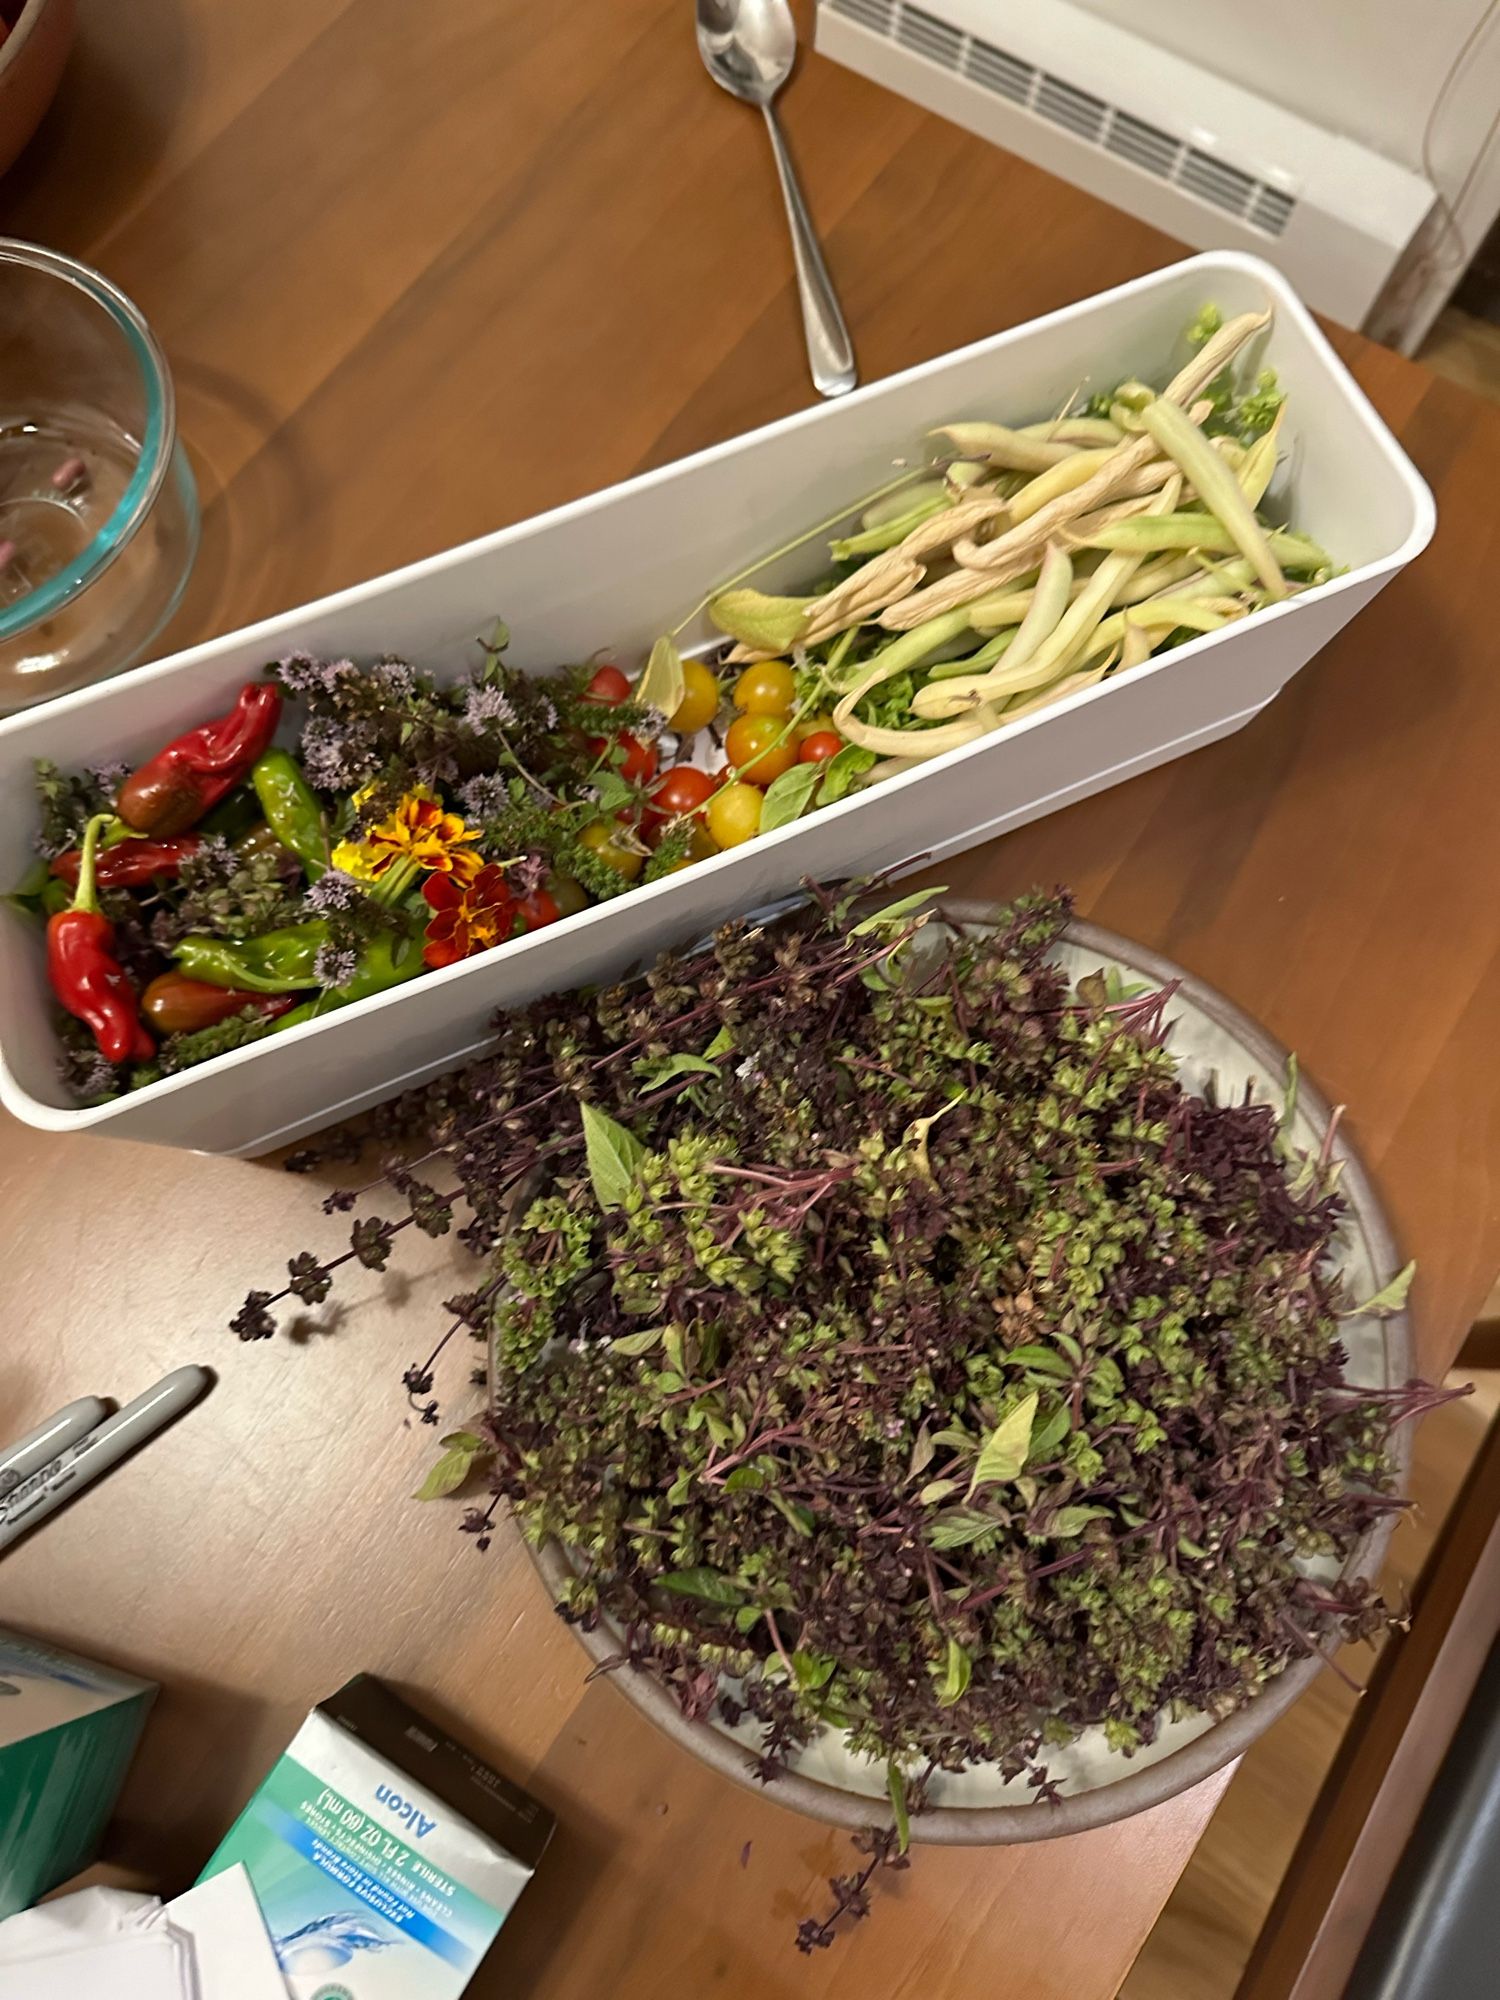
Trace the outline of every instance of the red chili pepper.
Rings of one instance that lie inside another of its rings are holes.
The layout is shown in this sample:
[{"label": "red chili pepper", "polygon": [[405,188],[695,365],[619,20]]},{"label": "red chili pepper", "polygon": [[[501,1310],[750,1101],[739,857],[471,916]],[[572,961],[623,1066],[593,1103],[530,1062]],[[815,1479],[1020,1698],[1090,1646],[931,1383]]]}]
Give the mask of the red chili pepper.
[{"label": "red chili pepper", "polygon": [[[97,856],[95,872],[98,888],[105,889],[141,886],[160,877],[175,877],[185,859],[197,851],[200,844],[198,836],[191,835],[168,841],[127,839],[101,851]],[[80,851],[72,848],[57,856],[49,866],[52,875],[76,887],[79,877]]]},{"label": "red chili pepper", "polygon": [[296,993],[266,993],[232,989],[191,978],[179,972],[170,971],[153,978],[141,997],[141,1013],[158,1033],[189,1032],[218,1024],[249,1007],[271,1019],[289,1010],[300,998]]},{"label": "red chili pepper", "polygon": [[101,1053],[112,1063],[147,1061],[154,1053],[156,1045],[140,1020],[135,993],[114,952],[114,926],[99,908],[94,862],[100,833],[113,816],[99,815],[89,821],[80,852],[79,881],[70,907],[51,916],[47,930],[47,970],[52,989],[65,1009],[91,1029]]},{"label": "red chili pepper", "polygon": [[166,840],[188,831],[244,777],[271,742],[282,707],[281,693],[268,682],[247,683],[230,712],[192,730],[165,746],[124,781],[116,801],[116,813],[136,833]]}]

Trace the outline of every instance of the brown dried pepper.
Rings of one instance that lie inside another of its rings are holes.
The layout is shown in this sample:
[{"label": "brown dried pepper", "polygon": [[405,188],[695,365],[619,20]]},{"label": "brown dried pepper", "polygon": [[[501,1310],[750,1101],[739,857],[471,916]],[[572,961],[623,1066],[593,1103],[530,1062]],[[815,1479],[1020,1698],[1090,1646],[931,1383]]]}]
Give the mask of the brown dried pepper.
[{"label": "brown dried pepper", "polygon": [[47,929],[47,970],[52,990],[65,1009],[92,1030],[99,1051],[113,1064],[148,1061],[155,1052],[155,1044],[141,1021],[135,991],[114,953],[114,926],[99,907],[95,870],[98,839],[113,816],[105,814],[89,820],[81,848],[78,883],[70,907],[51,916]]},{"label": "brown dried pepper", "polygon": [[129,776],[120,787],[115,810],[133,832],[162,840],[184,834],[245,777],[271,742],[283,704],[280,692],[268,682],[252,682],[243,687],[231,711],[176,738]]}]

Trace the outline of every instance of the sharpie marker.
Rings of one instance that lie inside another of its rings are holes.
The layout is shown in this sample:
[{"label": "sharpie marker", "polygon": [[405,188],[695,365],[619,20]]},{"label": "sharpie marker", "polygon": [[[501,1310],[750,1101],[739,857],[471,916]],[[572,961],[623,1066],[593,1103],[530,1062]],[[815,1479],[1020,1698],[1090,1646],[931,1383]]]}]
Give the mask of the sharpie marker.
[{"label": "sharpie marker", "polygon": [[110,1413],[110,1405],[96,1397],[83,1397],[70,1403],[15,1443],[0,1451],[0,1501],[9,1498],[24,1481],[46,1469],[103,1423]]},{"label": "sharpie marker", "polygon": [[18,1486],[0,1508],[0,1554],[25,1532],[51,1515],[76,1494],[180,1416],[207,1391],[214,1379],[210,1370],[196,1365],[178,1368],[96,1428],[58,1459]]}]

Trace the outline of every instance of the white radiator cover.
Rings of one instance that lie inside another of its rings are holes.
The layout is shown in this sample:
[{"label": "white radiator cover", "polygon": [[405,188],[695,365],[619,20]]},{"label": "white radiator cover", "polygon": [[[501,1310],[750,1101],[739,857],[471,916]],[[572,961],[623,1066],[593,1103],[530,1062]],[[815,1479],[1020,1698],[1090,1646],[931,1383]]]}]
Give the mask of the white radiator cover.
[{"label": "white radiator cover", "polygon": [[1232,247],[1254,252],[1277,264],[1315,308],[1354,326],[1361,323],[1434,206],[1434,190],[1420,174],[1065,0],[1026,0],[1024,7],[988,0],[819,0],[816,39],[820,52],[1199,248]]}]

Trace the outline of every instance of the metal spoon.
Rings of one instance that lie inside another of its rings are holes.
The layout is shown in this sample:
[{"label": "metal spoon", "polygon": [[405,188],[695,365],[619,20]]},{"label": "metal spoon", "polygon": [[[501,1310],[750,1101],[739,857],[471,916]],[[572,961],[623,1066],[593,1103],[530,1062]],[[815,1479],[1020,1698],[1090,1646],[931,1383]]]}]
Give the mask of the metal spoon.
[{"label": "metal spoon", "polygon": [[810,369],[816,388],[827,398],[843,394],[856,385],[857,373],[852,346],[771,101],[790,75],[796,55],[796,29],[786,0],[697,0],[697,42],[704,63],[714,81],[736,98],[760,107],[766,121],[790,225]]}]

